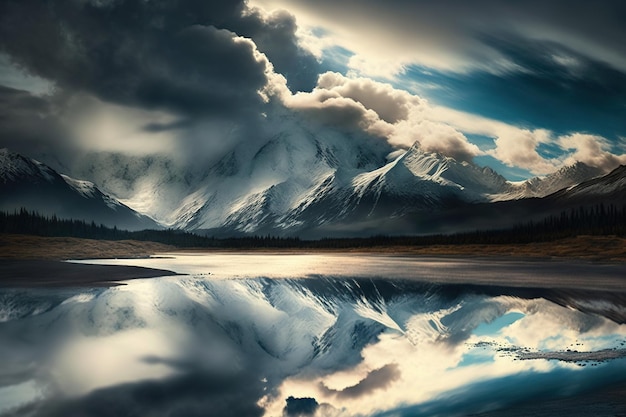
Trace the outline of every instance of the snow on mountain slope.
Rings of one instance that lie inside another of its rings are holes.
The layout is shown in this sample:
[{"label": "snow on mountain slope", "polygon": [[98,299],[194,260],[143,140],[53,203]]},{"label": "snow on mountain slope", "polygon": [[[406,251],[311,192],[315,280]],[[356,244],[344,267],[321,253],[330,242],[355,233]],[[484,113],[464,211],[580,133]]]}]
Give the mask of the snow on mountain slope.
[{"label": "snow on mountain slope", "polygon": [[92,181],[133,209],[157,219],[163,225],[180,229],[218,232],[224,235],[246,233],[297,234],[302,230],[338,222],[372,222],[382,218],[393,218],[407,214],[461,207],[467,204],[545,196],[601,174],[598,169],[579,163],[544,178],[534,178],[519,184],[513,184],[491,169],[423,150],[417,143],[406,151],[395,149],[382,139],[339,129],[314,126],[292,113],[268,115],[249,140],[234,141],[214,155],[186,157],[174,155],[133,156],[101,153],[88,155],[72,167],[72,175]]},{"label": "snow on mountain slope", "polygon": [[578,162],[572,165],[566,166],[551,174],[543,178],[535,177],[518,184],[511,184],[510,188],[504,192],[495,194],[492,199],[494,201],[501,201],[533,197],[544,197],[560,190],[577,185],[583,182],[600,176],[604,173],[601,169],[589,166],[581,162]]},{"label": "snow on mountain slope", "polygon": [[553,200],[585,202],[596,203],[600,201],[608,203],[611,202],[618,202],[622,204],[626,204],[626,165],[621,165],[606,175],[583,182],[575,186],[559,191],[547,197]]},{"label": "snow on mountain slope", "polygon": [[[444,173],[453,163],[438,155],[424,153],[416,146],[379,169],[374,163],[359,169],[358,165],[347,163],[341,149],[334,144],[325,144],[315,139],[315,157],[299,161],[281,172],[290,174],[285,177],[269,176],[271,185],[258,192],[248,194],[237,199],[223,225],[244,232],[256,232],[270,225],[275,229],[287,229],[338,220],[347,216],[360,217],[386,214],[390,211],[397,214],[409,210],[444,208],[451,200],[465,200],[470,193],[463,194],[464,187],[445,178]],[[266,171],[270,166],[274,174],[280,173],[275,164],[265,162],[259,165]],[[281,157],[283,161],[294,156],[289,150],[290,145],[286,144],[282,147],[289,152]],[[302,156],[302,148],[311,145],[303,142],[295,155]],[[473,199],[481,198],[479,190],[471,193]],[[267,178],[262,171],[252,177]],[[473,169],[472,165],[467,165],[467,169]],[[255,163],[260,153],[255,156]]]},{"label": "snow on mountain slope", "polygon": [[123,207],[122,203],[110,196],[101,192],[92,182],[83,180],[77,180],[61,173],[61,176],[67,184],[71,187],[78,193],[84,197],[88,199],[101,198],[104,203],[110,208],[114,210]]},{"label": "snow on mountain slope", "polygon": [[[167,226],[192,230],[226,227],[232,230],[252,232],[262,227],[288,227],[294,223],[284,217],[300,207],[306,206],[314,191],[327,177],[334,176],[341,181],[341,186],[348,184],[355,175],[378,168],[385,163],[386,157],[393,149],[382,139],[367,137],[354,138],[332,129],[312,129],[303,121],[285,114],[281,120],[267,122],[257,133],[258,137],[234,146],[219,158],[214,157],[203,164],[195,160],[195,170],[169,156],[138,157],[99,154],[86,157],[72,172],[99,184],[133,208],[154,217]],[[291,129],[281,128],[290,123]]]},{"label": "snow on mountain slope", "polygon": [[505,179],[490,169],[463,162],[459,162],[436,153],[424,152],[417,144],[384,164],[360,166],[348,163],[335,145],[324,144],[318,137],[315,141],[317,152],[312,164],[298,163],[299,167],[310,167],[305,171],[310,174],[303,178],[292,174],[289,179],[238,200],[222,227],[224,231],[233,230],[246,233],[280,233],[295,234],[299,231],[337,222],[371,222],[381,218],[401,216],[409,212],[440,210],[471,202],[489,201],[489,193],[499,192],[510,186]]},{"label": "snow on mountain slope", "polygon": [[131,230],[160,227],[153,220],[132,210],[114,198],[101,192],[92,182],[74,179],[68,176],[59,174],[51,168],[37,161],[9,151],[3,148],[0,152],[0,210],[13,211],[22,207],[47,215],[54,214],[61,218],[69,218],[95,222],[104,224],[108,226]]},{"label": "snow on mountain slope", "polygon": [[[386,204],[393,202],[393,214],[397,214],[406,209],[434,209],[442,207],[444,199],[459,195],[459,186],[441,177],[442,166],[435,161],[418,161],[418,166],[407,164],[410,150],[394,161],[377,170],[361,174],[355,177],[352,182],[353,189],[357,205],[369,204],[371,213]],[[422,162],[432,162],[431,166],[423,165]],[[410,168],[419,168],[414,171]]]},{"label": "snow on mountain slope", "polygon": [[254,152],[250,152],[243,149],[236,150],[241,168],[237,170],[237,174],[224,177],[217,176],[209,188],[213,191],[210,201],[202,209],[205,213],[198,224],[199,228],[227,227],[238,231],[250,233],[265,227],[287,228],[298,225],[299,219],[288,219],[289,214],[310,203],[309,199],[318,197],[318,193],[311,193],[327,178],[351,178],[355,173],[375,167],[384,161],[384,152],[371,152],[357,145],[333,136],[314,136],[304,130],[279,135],[271,139]]},{"label": "snow on mountain slope", "polygon": [[173,159],[163,155],[135,156],[116,153],[90,153],[76,160],[71,166],[71,172],[73,176],[88,179],[99,185],[105,192],[115,196],[119,201],[138,212],[150,216],[166,226],[172,226],[171,215],[180,207],[182,203],[194,190],[192,184],[198,181],[198,173],[192,171],[187,167]]},{"label": "snow on mountain slope", "polygon": [[18,154],[12,153],[7,149],[0,149],[0,183],[5,184],[22,179],[22,178],[29,177],[37,181],[51,182],[55,180],[55,171],[38,161],[34,160],[28,159]]},{"label": "snow on mountain slope", "polygon": [[[333,169],[321,171],[309,185],[298,187],[289,180],[237,201],[236,209],[223,224],[224,229],[250,233],[279,233],[296,234],[300,231],[314,229],[319,226],[333,228],[332,224],[361,225],[356,227],[375,227],[368,232],[375,233],[376,221],[383,219],[403,218],[408,213],[429,213],[456,210],[468,204],[489,202],[495,200],[543,197],[565,187],[570,187],[600,174],[601,170],[579,163],[562,169],[542,179],[535,178],[520,185],[513,184],[491,169],[424,151],[416,144],[407,151],[381,167],[373,169]],[[277,201],[290,203],[280,205]]]},{"label": "snow on mountain slope", "polygon": [[437,153],[424,152],[416,142],[409,150],[387,165],[377,170],[362,174],[354,178],[353,183],[355,191],[360,197],[369,190],[374,190],[378,199],[385,193],[400,196],[405,196],[413,200],[424,198],[436,204],[442,197],[454,196],[464,201],[486,201],[488,194],[499,192],[506,188],[508,184],[504,178],[489,168],[482,168],[466,162],[460,162]]}]

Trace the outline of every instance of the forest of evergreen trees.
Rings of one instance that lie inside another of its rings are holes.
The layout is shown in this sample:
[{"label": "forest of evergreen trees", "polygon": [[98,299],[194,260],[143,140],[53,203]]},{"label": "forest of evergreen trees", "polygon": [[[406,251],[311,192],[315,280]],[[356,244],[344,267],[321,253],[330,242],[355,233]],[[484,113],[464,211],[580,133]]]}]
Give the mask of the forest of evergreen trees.
[{"label": "forest of evergreen trees", "polygon": [[302,240],[298,238],[285,238],[270,236],[257,236],[219,239],[171,229],[159,230],[127,231],[77,220],[61,219],[55,216],[45,216],[23,209],[12,213],[0,212],[0,233],[11,234],[23,234],[52,237],[72,237],[105,240],[129,240],[152,241],[187,248],[191,247],[238,248],[359,248],[383,246],[422,246],[440,244],[497,244],[543,242],[581,235],[609,235],[626,236],[626,208],[600,204],[592,207],[581,207],[550,216],[539,222],[530,222],[507,229],[468,232],[444,235],[408,236],[376,236],[364,238],[332,238],[316,240]]},{"label": "forest of evergreen trees", "polygon": [[130,240],[151,241],[183,247],[208,246],[214,240],[190,233],[173,230],[156,230],[130,231],[107,227],[102,224],[98,225],[94,222],[89,223],[81,220],[62,219],[55,216],[44,216],[23,208],[12,213],[0,212],[0,233],[34,235],[48,237],[68,237],[85,238],[101,240]]}]

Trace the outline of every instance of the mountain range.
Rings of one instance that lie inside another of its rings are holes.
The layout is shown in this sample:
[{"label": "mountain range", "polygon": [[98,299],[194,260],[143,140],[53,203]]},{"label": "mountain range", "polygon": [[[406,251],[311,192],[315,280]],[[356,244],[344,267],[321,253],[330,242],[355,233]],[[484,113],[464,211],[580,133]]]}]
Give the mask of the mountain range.
[{"label": "mountain range", "polygon": [[60,174],[48,166],[40,162],[9,151],[5,149],[0,149],[0,210],[7,212],[18,210],[23,207],[41,214],[94,222],[108,226],[131,230],[152,229],[162,227],[149,217],[138,213],[125,205],[110,195],[101,191],[96,185],[89,181],[79,180]]},{"label": "mountain range", "polygon": [[492,169],[425,150],[416,142],[409,150],[389,152],[388,148],[360,140],[349,140],[334,134],[313,134],[304,128],[287,133],[276,134],[254,146],[242,143],[205,167],[201,164],[192,169],[165,156],[136,157],[111,153],[91,154],[73,167],[72,175],[91,180],[78,180],[59,173],[47,165],[6,150],[0,151],[0,210],[9,211],[24,207],[41,213],[85,220],[131,230],[146,228],[168,227],[219,236],[262,234],[309,237],[436,233],[507,227],[520,222],[537,219],[580,204],[586,205],[604,201],[624,203],[623,189],[626,182],[626,168],[620,167],[606,176],[598,169],[578,162],[545,177],[512,183]]}]

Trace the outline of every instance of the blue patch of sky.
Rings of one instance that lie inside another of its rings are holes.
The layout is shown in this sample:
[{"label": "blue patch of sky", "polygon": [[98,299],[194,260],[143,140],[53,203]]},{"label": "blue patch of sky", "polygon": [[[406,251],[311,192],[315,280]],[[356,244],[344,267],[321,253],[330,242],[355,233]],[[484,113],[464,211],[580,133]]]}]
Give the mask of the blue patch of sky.
[{"label": "blue patch of sky", "polygon": [[333,46],[324,50],[320,66],[320,72],[323,73],[329,71],[337,72],[345,75],[348,71],[348,62],[354,53],[340,46]]},{"label": "blue patch of sky", "polygon": [[494,357],[493,353],[489,352],[472,351],[465,354],[461,357],[461,361],[458,363],[457,367],[463,367],[475,365],[479,364],[492,363],[494,362]]},{"label": "blue patch of sky", "polygon": [[326,37],[331,35],[331,32],[325,28],[318,26],[316,27],[312,27],[310,30],[312,35],[317,36],[315,37],[321,38]]},{"label": "blue patch of sky", "polygon": [[609,91],[598,82],[597,86],[591,81],[568,79],[566,83],[551,79],[549,74],[543,73],[539,74],[520,72],[511,72],[500,74],[478,71],[466,73],[451,73],[413,65],[407,67],[403,74],[398,75],[396,86],[410,90],[424,97],[433,103],[493,119],[525,128],[546,128],[560,135],[575,132],[594,133],[615,141],[621,136],[626,135],[626,120],[623,116],[626,106],[626,86],[621,90]]},{"label": "blue patch of sky", "polygon": [[[611,149],[612,152],[620,154],[625,153],[626,153],[626,135],[624,135],[619,137],[617,142],[614,143]],[[625,112],[626,114],[626,109]]]},{"label": "blue patch of sky", "polygon": [[488,323],[482,323],[476,327],[472,333],[477,336],[491,336],[495,335],[500,332],[504,328],[509,326],[519,320],[526,316],[522,313],[516,312],[509,312]]},{"label": "blue patch of sky", "polygon": [[547,159],[557,158],[563,155],[563,149],[556,144],[552,143],[540,143],[536,148],[537,152],[543,157]]},{"label": "blue patch of sky", "polygon": [[[587,392],[604,387],[617,386],[624,383],[625,360],[615,360],[606,363],[602,366],[581,368],[557,367],[544,371],[529,370],[493,378],[481,378],[477,377],[475,381],[464,384],[459,387],[441,393],[437,396],[424,402],[416,404],[406,403],[399,404],[395,408],[374,413],[374,417],[418,417],[479,414],[490,409],[500,409],[499,415],[507,415],[506,409],[515,410],[526,403],[530,404],[539,403],[537,407],[530,406],[529,411],[535,411],[541,415],[551,415],[542,412],[540,401],[559,399],[563,402],[563,397],[573,397],[577,394]],[[571,405],[567,411],[576,411]]]},{"label": "blue patch of sky", "polygon": [[464,134],[470,142],[476,145],[483,151],[491,150],[496,148],[494,138],[482,135],[474,134]]}]

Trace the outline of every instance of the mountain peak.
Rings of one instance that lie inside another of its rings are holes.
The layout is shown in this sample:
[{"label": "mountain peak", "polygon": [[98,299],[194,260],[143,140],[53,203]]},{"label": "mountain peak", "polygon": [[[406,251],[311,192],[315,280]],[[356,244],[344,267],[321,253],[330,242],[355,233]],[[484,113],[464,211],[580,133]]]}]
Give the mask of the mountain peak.
[{"label": "mountain peak", "polygon": [[597,176],[602,174],[602,170],[598,168],[590,166],[581,161],[577,161],[570,165],[565,166],[561,168],[554,173],[548,175],[548,177],[552,176],[556,177],[557,176],[579,177],[591,175]]},{"label": "mountain peak", "polygon": [[7,183],[18,180],[28,178],[35,181],[44,181],[51,182],[55,180],[55,173],[52,169],[36,160],[25,157],[17,153],[11,152],[6,148],[0,149],[0,182]]},{"label": "mountain peak", "polygon": [[434,150],[427,150],[423,147],[419,141],[415,141],[411,147],[407,151],[408,154],[417,154],[428,155],[434,158],[438,159],[442,161],[453,161],[461,163],[452,157],[445,155],[438,151]]},{"label": "mountain peak", "polygon": [[590,166],[582,162],[578,161],[574,163],[574,164],[562,167],[557,171],[546,176],[543,180],[544,186],[549,185],[553,188],[559,187],[561,188],[565,188],[602,175],[604,172],[598,168]]},{"label": "mountain peak", "polygon": [[31,211],[35,211],[43,215],[56,215],[60,218],[69,218],[78,220],[91,221],[130,230],[150,228],[159,228],[158,224],[151,219],[136,212],[124,205],[114,198],[100,191],[96,185],[88,181],[79,180],[60,174],[43,163],[12,152],[3,148],[0,152],[0,210],[11,211],[19,209],[23,207]]},{"label": "mountain peak", "polygon": [[626,165],[620,165],[608,174],[596,177],[580,183],[572,187],[565,189],[553,194],[551,198],[564,199],[583,203],[590,202],[597,203],[599,196],[606,202],[618,203],[618,206],[626,203],[626,193],[623,192],[626,187]]},{"label": "mountain peak", "polygon": [[609,175],[619,174],[620,175],[626,175],[626,165],[619,165],[619,166],[609,173]]}]

